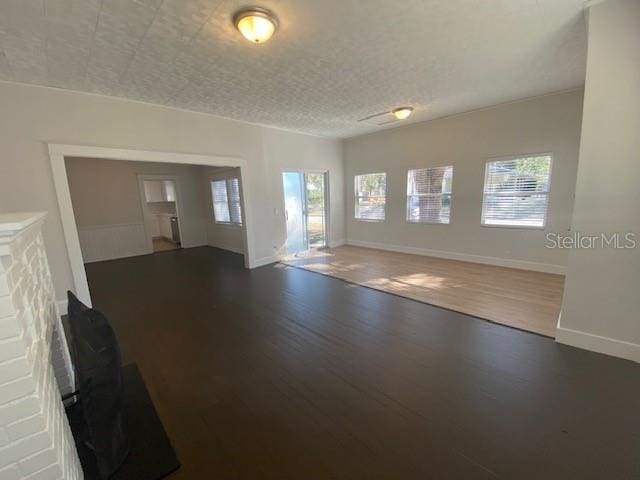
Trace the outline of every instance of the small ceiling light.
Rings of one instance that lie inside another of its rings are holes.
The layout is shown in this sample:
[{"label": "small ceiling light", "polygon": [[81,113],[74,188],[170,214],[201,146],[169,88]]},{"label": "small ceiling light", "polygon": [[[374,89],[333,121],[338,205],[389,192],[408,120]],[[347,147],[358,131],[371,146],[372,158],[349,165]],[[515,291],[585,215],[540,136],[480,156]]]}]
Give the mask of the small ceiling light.
[{"label": "small ceiling light", "polygon": [[403,120],[407,118],[411,115],[413,111],[413,107],[401,107],[394,109],[391,113],[399,120]]},{"label": "small ceiling light", "polygon": [[251,42],[257,44],[266,42],[271,38],[278,26],[277,18],[268,10],[258,7],[253,7],[238,12],[234,17],[234,23],[236,27],[245,38]]}]

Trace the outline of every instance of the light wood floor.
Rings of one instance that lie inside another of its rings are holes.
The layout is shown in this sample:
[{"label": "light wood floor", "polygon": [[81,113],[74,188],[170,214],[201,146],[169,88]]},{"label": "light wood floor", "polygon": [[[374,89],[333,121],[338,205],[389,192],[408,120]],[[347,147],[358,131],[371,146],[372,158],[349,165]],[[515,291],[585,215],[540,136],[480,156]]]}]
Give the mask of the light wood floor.
[{"label": "light wood floor", "polygon": [[344,246],[336,248],[312,251],[300,257],[290,256],[282,262],[284,263],[398,295],[539,334],[554,337],[564,289],[564,276],[474,263],[349,246]]},{"label": "light wood floor", "polygon": [[167,239],[159,237],[160,238],[153,238],[153,251],[156,252],[175,250],[181,248],[177,244]]}]

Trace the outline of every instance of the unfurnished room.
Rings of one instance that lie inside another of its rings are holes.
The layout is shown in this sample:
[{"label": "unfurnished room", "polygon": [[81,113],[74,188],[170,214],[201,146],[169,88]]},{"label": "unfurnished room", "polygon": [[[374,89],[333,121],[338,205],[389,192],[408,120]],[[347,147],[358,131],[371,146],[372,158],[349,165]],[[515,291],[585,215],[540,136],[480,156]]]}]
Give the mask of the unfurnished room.
[{"label": "unfurnished room", "polygon": [[0,480],[510,479],[640,480],[640,69],[640,0],[324,0],[0,0]]}]

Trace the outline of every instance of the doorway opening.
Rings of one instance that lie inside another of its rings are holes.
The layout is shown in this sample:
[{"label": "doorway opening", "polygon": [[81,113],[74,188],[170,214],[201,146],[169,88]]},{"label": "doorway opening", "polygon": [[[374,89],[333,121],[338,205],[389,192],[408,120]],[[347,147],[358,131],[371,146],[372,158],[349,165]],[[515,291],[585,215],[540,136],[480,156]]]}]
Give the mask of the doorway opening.
[{"label": "doorway opening", "polygon": [[[149,167],[154,163],[164,165],[188,165],[207,168],[207,174],[210,169],[229,168],[236,168],[240,185],[240,204],[242,209],[243,223],[237,238],[246,268],[254,268],[261,265],[264,259],[255,259],[252,214],[250,196],[250,182],[244,182],[248,174],[247,162],[242,158],[226,156],[191,154],[58,144],[49,144],[48,147],[54,182],[73,282],[72,289],[84,304],[91,306],[92,302],[84,263],[89,261],[81,245],[82,229],[77,220],[77,216],[84,213],[84,202],[72,202],[66,159],[95,159],[125,162],[141,162]],[[124,256],[143,255],[149,253],[145,226],[139,222],[132,225],[130,220],[124,221],[111,219],[108,226],[115,227],[117,235],[105,230],[109,237],[122,238],[120,227],[132,227],[125,233],[132,233],[135,239],[136,252],[127,252]],[[191,246],[186,239],[196,231],[184,222],[190,218],[183,210],[190,200],[193,192],[206,190],[186,188],[181,190],[179,180],[177,186],[177,195],[183,201],[176,207],[180,210],[179,221],[184,228],[180,229],[181,245],[185,247]],[[95,254],[94,261],[104,260],[103,248],[94,248],[105,246],[120,246],[120,242],[87,241],[83,244],[92,247]],[[140,198],[139,189],[133,179],[133,190],[126,195],[117,195],[113,197],[116,201]],[[103,203],[102,213],[109,214],[120,210],[111,206],[107,203]],[[91,192],[92,183],[79,182],[89,189],[89,197],[95,197],[95,192]],[[115,189],[123,186],[120,182],[111,182]],[[208,226],[204,226],[202,230],[208,239]],[[107,258],[113,258],[117,252],[106,252],[112,254]],[[106,180],[100,176],[99,181],[104,184]],[[180,192],[184,192],[184,198],[180,197]],[[92,175],[100,173],[93,170]]]},{"label": "doorway opening", "polygon": [[154,253],[164,251],[175,250],[181,248],[181,234],[179,210],[179,199],[177,183],[174,178],[157,175],[139,175],[139,184],[144,220],[148,234],[151,238],[152,249]]},{"label": "doorway opening", "polygon": [[282,173],[283,181],[286,226],[287,230],[286,250],[288,255],[293,255],[313,249],[319,249],[327,246],[327,205],[326,200],[327,172],[295,171],[286,171]]}]

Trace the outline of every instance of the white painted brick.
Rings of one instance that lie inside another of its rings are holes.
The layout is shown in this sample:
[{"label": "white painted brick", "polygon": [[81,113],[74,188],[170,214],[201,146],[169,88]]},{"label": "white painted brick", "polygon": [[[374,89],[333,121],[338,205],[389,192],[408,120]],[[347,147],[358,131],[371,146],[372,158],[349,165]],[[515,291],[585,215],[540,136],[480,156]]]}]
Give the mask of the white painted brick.
[{"label": "white painted brick", "polygon": [[14,463],[21,459],[34,454],[51,446],[51,440],[48,431],[42,431],[42,432],[9,444],[7,447],[0,449],[0,467],[3,466]]},{"label": "white painted brick", "polygon": [[15,441],[46,429],[46,423],[45,418],[39,414],[10,424],[5,427],[6,432],[10,440]]},{"label": "white painted brick", "polygon": [[0,273],[0,296],[6,296],[10,293],[10,289],[6,273]]},{"label": "white painted brick", "polygon": [[21,332],[19,320],[16,316],[10,316],[0,320],[0,340],[5,340],[10,338],[19,336],[20,332]]},{"label": "white painted brick", "polygon": [[17,358],[24,355],[25,347],[22,339],[18,338],[19,339],[12,339],[4,341],[0,341],[0,362],[2,362]]},{"label": "white painted brick", "polygon": [[5,480],[21,480],[21,474],[16,466],[9,466],[9,467],[2,469],[0,469],[0,479]]},{"label": "white painted brick", "polygon": [[5,405],[0,406],[0,425],[6,425],[15,420],[29,417],[37,413],[41,412],[41,405],[39,400],[36,396],[32,396],[24,397]]},{"label": "white painted brick", "polygon": [[27,375],[31,372],[31,367],[25,356],[17,359],[11,360],[0,364],[0,385],[18,379]]},{"label": "white painted brick", "polygon": [[0,298],[0,318],[11,316],[15,315],[15,309],[14,304],[11,296],[4,296]]},{"label": "white painted brick", "polygon": [[57,480],[62,478],[62,470],[59,464],[53,464],[45,469],[23,478],[26,480]]},{"label": "white painted brick", "polygon": [[22,273],[23,267],[20,263],[16,262],[11,263],[11,259],[7,260],[8,257],[0,257],[1,260],[5,260],[7,267],[4,273],[5,273],[8,283],[10,290],[13,290],[16,286],[18,281],[23,277]]},{"label": "white painted brick", "polygon": [[22,331],[27,328],[28,328],[28,321],[25,317],[24,312],[20,310],[16,312],[15,318],[17,319],[18,325],[21,331]]},{"label": "white painted brick", "polygon": [[34,392],[36,388],[36,384],[33,378],[31,376],[25,377],[18,380],[6,383],[0,386],[0,404],[4,404],[7,403]]},{"label": "white painted brick", "polygon": [[82,480],[83,476],[60,397],[60,388],[70,388],[73,378],[66,341],[57,335],[56,329],[59,322],[51,277],[39,222],[12,238],[0,238],[0,319],[8,321],[0,323],[0,469],[4,469],[0,478],[44,480]]},{"label": "white painted brick", "polygon": [[44,469],[48,466],[58,461],[58,457],[55,448],[50,448],[37,453],[18,462],[19,468],[21,473],[26,476]]}]

